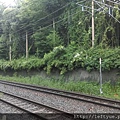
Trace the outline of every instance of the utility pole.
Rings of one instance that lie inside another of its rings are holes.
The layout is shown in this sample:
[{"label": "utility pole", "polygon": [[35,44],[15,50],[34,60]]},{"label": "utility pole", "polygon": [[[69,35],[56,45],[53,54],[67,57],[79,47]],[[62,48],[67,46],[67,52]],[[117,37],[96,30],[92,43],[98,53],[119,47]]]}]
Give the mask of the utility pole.
[{"label": "utility pole", "polygon": [[67,36],[68,40],[67,45],[69,45],[70,41],[69,29],[70,21],[70,10],[68,10],[68,29]]},{"label": "utility pole", "polygon": [[9,59],[11,62],[12,57],[11,52],[12,54],[11,42],[11,34],[9,34],[9,44],[10,42],[9,47]]},{"label": "utility pole", "polygon": [[26,30],[26,59],[28,59],[28,32]]},{"label": "utility pole", "polygon": [[101,58],[99,59],[100,65],[100,94],[102,94],[103,93],[102,88],[102,67],[101,62]]},{"label": "utility pole", "polygon": [[53,17],[53,42],[55,47],[55,38],[56,40],[55,35],[55,21]]},{"label": "utility pole", "polygon": [[92,0],[92,47],[94,47],[94,41],[95,37],[94,28],[94,0]]}]

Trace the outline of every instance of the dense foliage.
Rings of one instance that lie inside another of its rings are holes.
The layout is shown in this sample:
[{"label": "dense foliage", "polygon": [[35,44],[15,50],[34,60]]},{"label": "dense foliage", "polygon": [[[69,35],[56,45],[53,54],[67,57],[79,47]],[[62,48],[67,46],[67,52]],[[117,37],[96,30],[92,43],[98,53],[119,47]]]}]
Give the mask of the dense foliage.
[{"label": "dense foliage", "polygon": [[[82,2],[79,0],[71,1],[73,0],[50,0],[52,1],[46,0],[18,0],[16,6],[10,6],[8,7],[2,4],[0,6],[0,60],[0,70],[12,69],[16,70],[25,69],[29,70],[34,68],[43,69],[50,73],[53,68],[59,69],[61,74],[65,73],[69,70],[72,70],[76,68],[84,68],[88,70],[88,71],[99,68],[99,58],[102,57],[102,69],[105,70],[105,69],[109,70],[115,68],[120,68],[120,34],[119,35],[120,29],[120,4],[106,1],[103,4],[102,0],[95,0],[95,16],[94,14],[95,22],[95,44],[94,48],[91,48],[92,29],[91,22],[92,18],[91,17],[91,0]],[[25,56],[26,52],[26,41],[27,37],[29,42],[28,46],[29,58],[26,60]],[[5,61],[9,60],[10,46],[12,50],[12,61]],[[83,11],[81,5],[85,6]],[[112,13],[110,13],[109,9],[112,9]],[[79,2],[81,4],[75,4]]]},{"label": "dense foliage", "polygon": [[85,50],[79,47],[79,48],[73,45],[74,46],[70,45],[66,48],[62,46],[56,47],[49,53],[44,55],[44,57],[40,59],[41,58],[32,57],[27,60],[25,59],[27,58],[23,58],[10,61],[5,61],[1,60],[0,63],[0,69],[3,70],[13,69],[14,70],[20,70],[24,69],[28,70],[35,69],[44,69],[49,74],[52,70],[53,69],[57,68],[60,72],[60,74],[63,74],[69,71],[73,70],[77,68],[84,68],[88,70],[88,71],[95,70],[99,70],[99,58],[102,58],[102,70],[108,70],[116,68],[120,68],[120,57],[119,52],[120,54],[120,50],[119,48],[111,49],[102,49],[98,47],[99,48],[92,48],[88,50]]}]

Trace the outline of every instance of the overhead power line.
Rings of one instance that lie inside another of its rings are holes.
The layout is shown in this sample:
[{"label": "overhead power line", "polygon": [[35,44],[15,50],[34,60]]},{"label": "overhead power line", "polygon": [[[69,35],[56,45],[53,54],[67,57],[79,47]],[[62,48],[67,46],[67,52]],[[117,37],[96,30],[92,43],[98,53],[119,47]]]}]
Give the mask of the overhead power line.
[{"label": "overhead power line", "polygon": [[[19,30],[15,31],[18,32],[24,29],[23,28],[29,27],[30,25],[27,25],[19,28]],[[76,8],[78,8],[79,6],[76,6],[75,8],[71,9],[71,11],[75,10]],[[43,19],[43,18],[39,19],[38,21],[35,21],[35,23],[38,22]],[[54,17],[54,19],[56,19],[59,18],[60,16],[56,16],[56,17]],[[53,21],[53,18],[49,19],[49,21],[51,21],[52,22]],[[48,26],[53,24],[50,24]],[[44,18],[45,18],[45,17]],[[33,24],[33,23],[32,23]]]},{"label": "overhead power line", "polygon": [[[112,1],[110,0],[106,0],[106,1],[116,4],[120,5],[120,0],[116,0]],[[116,1],[116,2],[115,3],[115,1]]]},{"label": "overhead power line", "polygon": [[110,7],[114,9],[120,10],[120,9],[110,5],[106,4],[102,2],[100,2],[96,0],[94,1],[96,2],[107,7]]},{"label": "overhead power line", "polygon": [[[51,15],[52,15],[64,8],[71,4],[72,3],[68,3],[68,4],[63,6],[55,11],[49,14],[44,17],[39,19],[40,20],[35,21],[35,23],[40,21],[43,20]],[[24,26],[20,28],[22,29],[15,31],[18,32],[24,29],[25,28],[30,26],[29,24],[28,26]],[[33,24],[32,22],[31,24]]]},{"label": "overhead power line", "polygon": [[[39,21],[43,20],[51,15],[52,15],[64,8],[70,5],[71,3],[72,2],[69,3],[64,6],[63,6],[55,11],[49,14],[44,17],[39,19],[40,20],[35,21],[35,23],[37,22],[41,22]],[[15,31],[18,32],[24,29],[25,28],[31,26],[29,25],[21,27],[19,30]],[[80,2],[78,3],[85,2],[88,0],[84,0]],[[30,23],[33,24],[34,24],[34,23]],[[96,10],[97,10],[97,9],[96,8]],[[59,16],[58,15],[58,17],[59,17]],[[57,18],[57,17],[56,16],[56,18]],[[52,17],[52,19],[53,19],[53,18]]]},{"label": "overhead power line", "polygon": [[[36,21],[35,22],[35,23],[45,19],[46,18],[53,14],[66,7],[70,4],[72,3],[68,3],[68,4],[53,12],[42,18]],[[15,33],[20,31],[27,27],[31,26],[29,25],[25,26],[24,26],[19,29],[20,30],[15,31]],[[83,0],[83,1],[76,3],[78,4],[81,6],[83,5],[79,4],[85,2],[88,0]],[[99,11],[104,8],[102,8],[102,7],[98,9],[94,9],[94,10]],[[86,8],[92,9],[92,8],[84,5],[85,9]],[[104,3],[105,4],[103,5],[110,6],[108,5]],[[102,2],[100,2],[98,3],[103,4]],[[51,24],[49,25],[47,26],[49,26],[53,25]],[[56,18],[59,17],[58,15]],[[99,2],[97,1],[96,1],[94,2]],[[108,1],[109,1],[110,0],[108,0]],[[32,24],[33,24],[33,23],[32,22]]]},{"label": "overhead power line", "polygon": [[[66,7],[72,3],[69,3],[59,9],[53,12],[42,18],[36,21],[35,22],[35,23],[45,19],[46,18],[53,14]],[[20,31],[27,27],[31,26],[29,25],[25,26],[22,27],[18,30],[13,33],[15,33]],[[86,0],[84,0],[78,3],[84,2],[88,1]],[[49,26],[48,24],[48,27],[52,25],[51,23]],[[86,6],[85,6],[87,8],[91,8]],[[54,18],[60,17],[58,16]],[[97,8],[96,11],[98,11]],[[52,19],[53,19],[53,18],[52,17]],[[61,20],[60,19],[60,21],[61,21]],[[32,22],[32,24],[33,24],[33,23]]]},{"label": "overhead power line", "polygon": [[[50,27],[52,27],[53,23],[50,24],[40,29],[41,31]],[[65,17],[62,19],[55,22],[55,24],[60,23],[62,21],[68,18],[68,16],[66,17]],[[69,16],[70,17],[79,13],[79,11],[70,15]],[[29,32],[28,35],[32,35],[33,33],[34,32]],[[90,14],[86,14],[85,17],[89,15]],[[73,10],[76,8],[72,9]],[[68,20],[66,20],[66,21],[67,21]]]},{"label": "overhead power line", "polygon": [[100,5],[98,6],[101,7],[102,11],[103,9],[103,12],[108,14],[115,20],[119,23],[120,23],[120,21],[117,19],[111,14],[107,11],[106,13],[105,9],[98,3],[100,2],[94,1],[98,4],[96,5]]}]

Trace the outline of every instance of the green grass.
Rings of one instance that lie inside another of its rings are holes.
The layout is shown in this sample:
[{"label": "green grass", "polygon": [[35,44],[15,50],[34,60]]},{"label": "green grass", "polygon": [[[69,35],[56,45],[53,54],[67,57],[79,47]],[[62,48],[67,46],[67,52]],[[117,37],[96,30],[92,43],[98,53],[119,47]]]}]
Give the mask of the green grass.
[{"label": "green grass", "polygon": [[73,82],[75,81],[66,81],[66,82],[62,80],[48,79],[43,79],[39,76],[25,77],[21,76],[17,77],[15,74],[14,77],[6,76],[7,77],[1,76],[0,75],[0,79],[5,80],[7,80],[17,82],[23,83],[36,85],[48,87],[53,88],[60,89],[64,90],[77,92],[87,94],[93,95],[100,96],[113,99],[119,99],[120,101],[120,82],[119,82],[115,84],[117,85],[113,86],[108,82],[103,84],[102,88],[103,92],[103,94],[100,94],[100,86],[99,84],[94,82],[79,81]]}]

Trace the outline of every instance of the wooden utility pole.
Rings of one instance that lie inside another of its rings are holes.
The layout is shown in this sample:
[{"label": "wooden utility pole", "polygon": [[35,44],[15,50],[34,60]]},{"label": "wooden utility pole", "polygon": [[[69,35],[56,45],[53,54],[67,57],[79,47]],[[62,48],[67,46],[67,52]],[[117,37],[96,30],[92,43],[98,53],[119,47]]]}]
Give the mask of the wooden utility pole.
[{"label": "wooden utility pole", "polygon": [[28,32],[26,30],[26,59],[28,59]]},{"label": "wooden utility pole", "polygon": [[11,56],[12,51],[11,44],[11,34],[9,34],[9,44],[10,42],[9,47],[9,59],[11,62],[12,58],[12,54]]},{"label": "wooden utility pole", "polygon": [[53,17],[53,42],[55,46],[55,38],[56,40],[55,35],[55,21]]},{"label": "wooden utility pole", "polygon": [[94,33],[95,35],[94,30],[94,0],[92,0],[92,47],[94,47],[94,42],[95,36]]},{"label": "wooden utility pole", "polygon": [[69,45],[70,41],[69,29],[70,21],[70,10],[68,10],[68,29],[67,36],[68,40],[67,44]]}]

